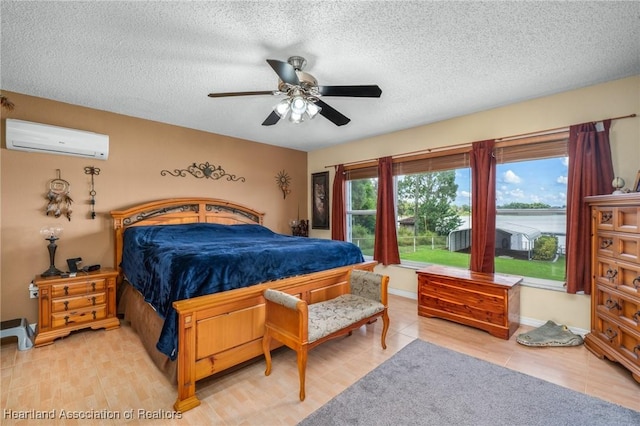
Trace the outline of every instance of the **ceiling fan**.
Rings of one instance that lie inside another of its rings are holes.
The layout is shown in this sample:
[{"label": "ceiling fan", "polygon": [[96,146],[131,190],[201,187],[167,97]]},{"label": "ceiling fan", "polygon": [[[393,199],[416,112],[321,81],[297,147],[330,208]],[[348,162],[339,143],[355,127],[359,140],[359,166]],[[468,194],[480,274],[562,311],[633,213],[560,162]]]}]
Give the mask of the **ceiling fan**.
[{"label": "ceiling fan", "polygon": [[271,59],[266,60],[279,77],[278,89],[271,91],[260,91],[211,93],[207,96],[214,98],[221,97],[256,95],[286,95],[286,98],[279,102],[261,125],[267,126],[274,125],[282,118],[286,118],[295,123],[300,123],[306,118],[314,118],[318,113],[338,126],[346,125],[351,120],[319,98],[325,96],[352,97],[381,97],[382,90],[376,85],[322,86],[320,86],[313,75],[302,71],[306,64],[306,59],[299,56],[293,56],[288,58],[287,62]]}]

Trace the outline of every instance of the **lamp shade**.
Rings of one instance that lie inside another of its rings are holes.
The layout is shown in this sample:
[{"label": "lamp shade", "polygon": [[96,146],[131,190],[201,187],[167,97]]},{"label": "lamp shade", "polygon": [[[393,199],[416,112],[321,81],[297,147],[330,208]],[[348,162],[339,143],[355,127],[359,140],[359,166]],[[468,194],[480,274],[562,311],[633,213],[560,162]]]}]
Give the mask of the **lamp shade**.
[{"label": "lamp shade", "polygon": [[45,238],[45,239],[50,238],[57,238],[62,234],[63,228],[64,227],[53,225],[49,225],[51,226],[46,226],[41,228],[39,232],[41,233],[39,234]]}]

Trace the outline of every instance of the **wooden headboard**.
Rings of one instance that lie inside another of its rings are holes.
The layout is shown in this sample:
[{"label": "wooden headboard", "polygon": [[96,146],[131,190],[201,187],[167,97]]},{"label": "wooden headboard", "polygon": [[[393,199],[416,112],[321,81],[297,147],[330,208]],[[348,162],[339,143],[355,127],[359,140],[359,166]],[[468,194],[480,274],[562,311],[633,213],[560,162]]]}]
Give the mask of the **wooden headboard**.
[{"label": "wooden headboard", "polygon": [[236,203],[224,200],[212,198],[173,198],[149,202],[122,210],[110,211],[113,219],[115,235],[115,248],[114,267],[120,271],[120,264],[122,259],[123,237],[125,229],[132,226],[144,226],[199,223],[238,224],[244,223],[255,224],[263,224],[264,213],[259,212]]}]

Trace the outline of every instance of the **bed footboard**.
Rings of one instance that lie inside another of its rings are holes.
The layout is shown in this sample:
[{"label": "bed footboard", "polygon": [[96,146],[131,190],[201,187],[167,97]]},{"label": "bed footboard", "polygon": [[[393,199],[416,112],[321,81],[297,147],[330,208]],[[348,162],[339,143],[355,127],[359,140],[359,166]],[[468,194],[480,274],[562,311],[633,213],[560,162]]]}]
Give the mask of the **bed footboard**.
[{"label": "bed footboard", "polygon": [[[177,383],[178,396],[174,406],[175,411],[185,412],[201,404],[195,393],[197,381],[257,357],[263,356],[262,339],[264,333],[265,303],[263,296],[264,291],[269,288],[275,289],[294,295],[310,304],[334,298],[343,293],[348,285],[349,271],[354,268],[372,271],[377,262],[372,261],[289,278],[216,294],[178,301],[173,304],[179,316],[179,335]],[[281,344],[274,341],[272,349]]]}]

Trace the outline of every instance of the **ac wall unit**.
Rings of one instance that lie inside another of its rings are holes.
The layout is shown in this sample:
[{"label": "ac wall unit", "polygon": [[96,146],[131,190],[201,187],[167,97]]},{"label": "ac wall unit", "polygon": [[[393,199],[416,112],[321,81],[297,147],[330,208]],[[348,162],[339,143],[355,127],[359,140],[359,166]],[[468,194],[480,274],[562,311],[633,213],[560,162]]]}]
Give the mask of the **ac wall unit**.
[{"label": "ac wall unit", "polygon": [[109,151],[109,136],[90,132],[13,119],[6,119],[6,145],[8,149],[33,152],[75,156],[94,159],[107,160]]}]

